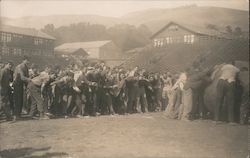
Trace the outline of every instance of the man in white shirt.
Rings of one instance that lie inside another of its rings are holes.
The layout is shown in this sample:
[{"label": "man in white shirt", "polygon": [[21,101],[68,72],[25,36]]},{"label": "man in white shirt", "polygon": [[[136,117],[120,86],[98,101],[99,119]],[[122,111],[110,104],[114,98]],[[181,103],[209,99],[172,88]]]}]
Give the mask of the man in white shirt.
[{"label": "man in white shirt", "polygon": [[216,103],[214,119],[216,121],[220,121],[220,118],[222,106],[224,102],[224,99],[226,99],[227,110],[228,114],[228,121],[231,123],[235,122],[234,114],[235,96],[235,81],[237,73],[240,71],[238,68],[231,64],[224,64],[221,69],[221,73],[217,86],[217,92]]}]

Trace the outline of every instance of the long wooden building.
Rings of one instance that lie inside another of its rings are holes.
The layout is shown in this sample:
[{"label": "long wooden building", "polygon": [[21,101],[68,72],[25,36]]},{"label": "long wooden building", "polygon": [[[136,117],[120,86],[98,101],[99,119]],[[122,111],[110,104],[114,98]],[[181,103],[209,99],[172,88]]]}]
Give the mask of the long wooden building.
[{"label": "long wooden building", "polygon": [[210,40],[227,40],[231,38],[227,36],[227,34],[214,28],[209,28],[209,26],[205,26],[203,27],[194,25],[186,24],[181,24],[173,21],[168,23],[162,28],[154,34],[151,37],[153,44],[154,47],[161,47],[178,43],[189,44],[193,44]]},{"label": "long wooden building", "polygon": [[8,56],[15,55],[13,56],[30,55],[36,55],[49,56],[54,55],[54,44],[55,38],[35,29],[26,28],[22,28],[13,26],[5,25],[1,25],[0,28],[0,55],[4,56]]}]

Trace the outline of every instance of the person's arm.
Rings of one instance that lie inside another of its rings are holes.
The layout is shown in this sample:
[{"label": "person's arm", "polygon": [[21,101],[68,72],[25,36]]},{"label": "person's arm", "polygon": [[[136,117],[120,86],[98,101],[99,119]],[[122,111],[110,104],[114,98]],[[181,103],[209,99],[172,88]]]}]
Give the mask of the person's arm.
[{"label": "person's arm", "polygon": [[47,85],[43,82],[41,86],[41,98],[44,99],[44,96],[43,96],[45,89],[45,85]]},{"label": "person's arm", "polygon": [[0,93],[2,90],[3,83],[4,75],[3,70],[1,70],[0,73]]},{"label": "person's arm", "polygon": [[20,67],[19,69],[20,77],[23,82],[30,82],[31,80],[31,79],[25,76],[24,72]]},{"label": "person's arm", "polygon": [[64,79],[62,78],[60,79],[58,79],[51,83],[49,84],[52,86],[57,84],[60,83],[64,82]]}]

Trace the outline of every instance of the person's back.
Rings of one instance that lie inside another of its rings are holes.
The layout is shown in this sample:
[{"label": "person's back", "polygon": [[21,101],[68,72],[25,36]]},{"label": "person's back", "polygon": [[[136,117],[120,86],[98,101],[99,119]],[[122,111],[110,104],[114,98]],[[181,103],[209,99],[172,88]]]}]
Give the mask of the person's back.
[{"label": "person's back", "polygon": [[229,64],[224,65],[221,69],[221,74],[220,79],[227,80],[229,82],[235,81],[236,74],[239,72],[239,69],[233,65]]},{"label": "person's back", "polygon": [[6,68],[1,69],[0,74],[0,88],[1,94],[8,94],[8,92],[10,87],[9,83],[10,85],[10,83],[13,79],[12,73],[10,69],[9,71],[9,69],[5,67]]},{"label": "person's back", "polygon": [[27,65],[23,63],[22,63],[18,65],[17,65],[14,72],[14,83],[22,83],[28,80],[26,78],[30,77],[29,76],[29,71]]}]

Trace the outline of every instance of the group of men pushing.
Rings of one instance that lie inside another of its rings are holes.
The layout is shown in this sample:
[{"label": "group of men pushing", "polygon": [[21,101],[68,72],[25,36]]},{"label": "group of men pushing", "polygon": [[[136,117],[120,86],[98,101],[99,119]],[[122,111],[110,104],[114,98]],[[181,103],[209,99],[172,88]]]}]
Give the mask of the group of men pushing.
[{"label": "group of men pushing", "polygon": [[47,119],[56,116],[63,116],[66,118],[70,116],[78,116],[76,117],[103,115],[108,114],[112,115],[115,114],[138,113],[150,111],[157,111],[164,110],[164,106],[162,106],[162,97],[161,93],[164,83],[162,76],[157,73],[149,75],[144,69],[138,70],[138,66],[130,71],[126,71],[122,68],[116,68],[112,69],[103,63],[98,63],[92,66],[86,65],[80,69],[72,66],[64,69],[64,70],[46,67],[44,71],[39,72],[34,68],[29,68],[29,57],[25,56],[23,59],[22,63],[16,66],[14,71],[12,71],[13,65],[11,62],[6,62],[5,66],[1,69],[1,108],[7,117],[7,120],[16,120],[21,118],[21,113],[25,111],[33,118]]},{"label": "group of men pushing", "polygon": [[[0,77],[1,85],[1,109],[5,114],[8,120],[19,120],[23,111],[29,114],[32,119],[48,119],[52,117],[65,117],[74,116],[78,117],[104,115],[124,114],[141,113],[159,111],[166,111],[166,116],[171,118],[188,119],[192,119],[203,118],[207,115],[207,111],[204,105],[204,94],[205,88],[213,81],[213,69],[208,69],[201,71],[195,71],[196,67],[184,73],[177,73],[174,75],[168,72],[164,73],[150,73],[143,69],[138,69],[138,67],[128,71],[123,68],[111,68],[102,63],[91,64],[86,64],[80,68],[75,65],[71,65],[66,68],[55,68],[47,67],[39,73],[35,67],[29,69],[29,58],[24,56],[22,63],[16,66],[13,72],[13,64],[7,61],[1,71]],[[240,106],[235,106],[237,101],[235,97],[236,91],[236,75],[240,70],[231,64],[227,64],[222,67],[217,87],[216,98],[216,103],[214,111],[214,120],[219,121],[223,113],[221,111],[224,100],[226,100],[228,111],[228,122],[235,122],[239,114],[234,110],[240,108]]]}]

